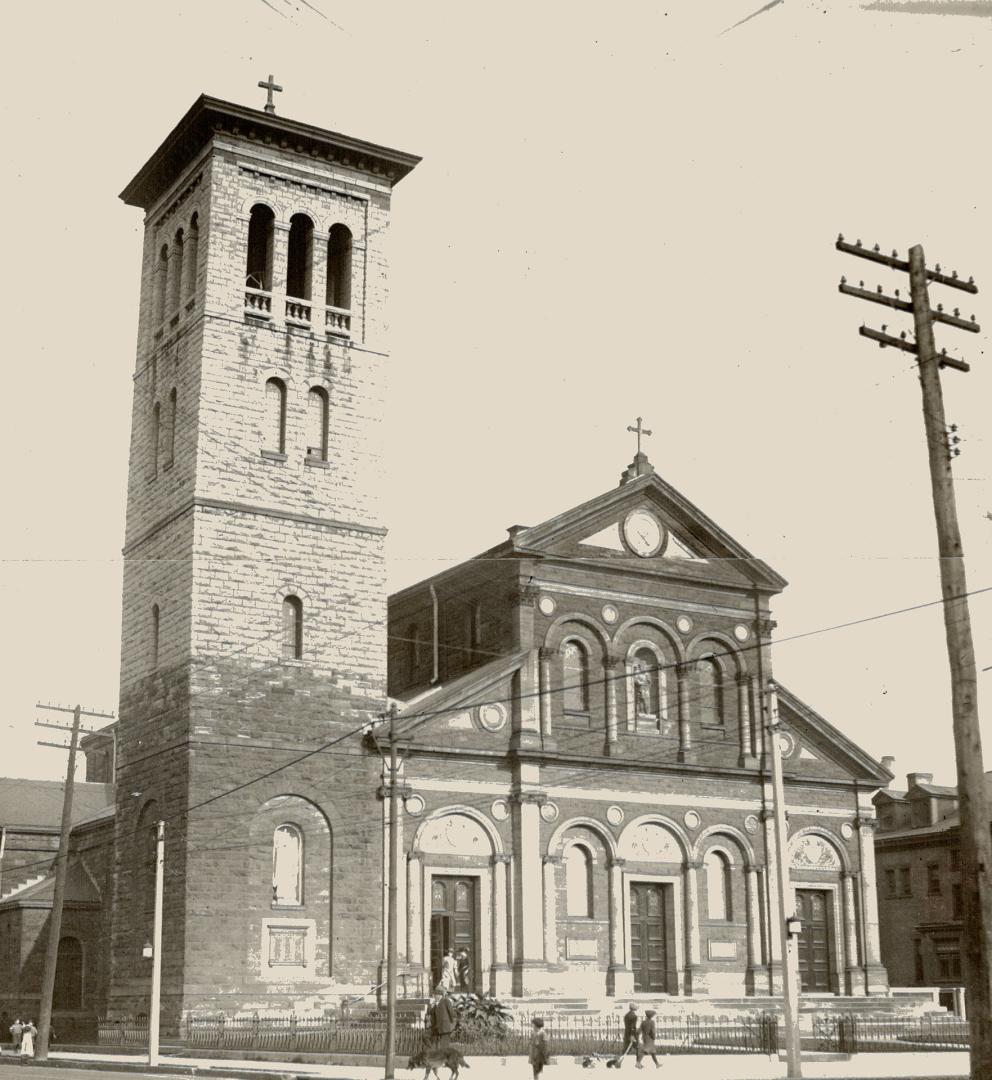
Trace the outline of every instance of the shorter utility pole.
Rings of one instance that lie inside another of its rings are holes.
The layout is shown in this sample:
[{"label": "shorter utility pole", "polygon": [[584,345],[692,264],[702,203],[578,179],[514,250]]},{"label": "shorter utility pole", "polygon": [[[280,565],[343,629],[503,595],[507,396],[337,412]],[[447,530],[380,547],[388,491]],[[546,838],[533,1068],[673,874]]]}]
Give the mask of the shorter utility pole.
[{"label": "shorter utility pole", "polygon": [[161,962],[163,906],[164,856],[164,838],[165,822],[161,820],[157,822],[156,839],[156,862],[152,951],[152,977],[149,1016],[149,1038],[148,1061],[149,1066],[159,1065],[159,1043],[161,987]]},{"label": "shorter utility pole", "polygon": [[62,916],[66,886],[76,755],[82,715],[114,720],[113,715],[84,710],[77,704],[74,708],[39,704],[38,709],[73,713],[73,720],[71,728],[36,720],[36,726],[71,732],[69,745],[39,741],[40,745],[52,746],[69,751],[58,849],[55,864],[55,881],[39,1008],[38,1038],[35,1050],[35,1060],[45,1061],[48,1057],[53,996],[55,984]]},{"label": "shorter utility pole", "polygon": [[396,869],[398,856],[398,801],[399,785],[396,722],[396,704],[389,709],[389,835],[387,917],[387,974],[386,978],[387,1006],[385,1059],[384,1075],[387,1080],[394,1078],[394,1063],[396,1028],[396,990],[398,959],[397,933],[398,929],[398,886]]},{"label": "shorter utility pole", "polygon": [[791,892],[788,835],[779,734],[779,718],[776,685],[770,681],[767,690],[767,727],[772,765],[773,805],[777,875],[777,887],[780,917],[779,929],[783,968],[783,1002],[788,1078],[802,1078],[801,1045],[798,1010],[799,1006],[799,983],[798,960],[795,938],[800,928],[794,912],[794,896]]}]

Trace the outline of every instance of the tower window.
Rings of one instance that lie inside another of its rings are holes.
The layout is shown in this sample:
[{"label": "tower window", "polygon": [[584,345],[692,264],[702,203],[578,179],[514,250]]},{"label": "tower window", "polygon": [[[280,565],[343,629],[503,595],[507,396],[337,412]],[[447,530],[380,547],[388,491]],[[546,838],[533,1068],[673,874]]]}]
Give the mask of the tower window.
[{"label": "tower window", "polygon": [[291,218],[288,245],[287,272],[287,296],[304,300],[311,300],[313,223],[305,214],[296,214]]},{"label": "tower window", "polygon": [[286,436],[286,385],[281,379],[273,377],[267,380],[265,386],[265,437],[266,448],[280,454],[285,454]]},{"label": "tower window", "polygon": [[327,390],[323,387],[317,386],[310,389],[308,393],[307,422],[308,426],[307,439],[307,456],[312,459],[323,461],[327,461],[328,441],[329,401]]},{"label": "tower window", "polygon": [[588,712],[589,706],[589,667],[588,656],[585,646],[576,640],[569,640],[562,646],[563,666],[563,708],[565,712]]},{"label": "tower window", "polygon": [[177,416],[177,390],[174,386],[170,392],[166,447],[166,467],[170,467],[174,463],[175,453],[176,424]]},{"label": "tower window", "polygon": [[154,322],[156,327],[165,319],[166,311],[169,254],[167,245],[163,245],[160,250],[156,274],[155,291]]},{"label": "tower window", "polygon": [[302,600],[293,594],[284,598],[282,607],[283,617],[283,659],[302,659],[303,653],[303,607]]},{"label": "tower window", "polygon": [[151,665],[152,669],[156,669],[158,665],[160,628],[160,610],[158,604],[153,604],[151,611]]},{"label": "tower window", "polygon": [[249,221],[246,273],[246,287],[270,291],[272,288],[273,239],[274,235],[274,213],[267,205],[258,204],[252,208]]},{"label": "tower window", "polygon": [[152,477],[157,476],[161,425],[161,406],[159,402],[155,402],[152,410],[151,453],[151,473]]},{"label": "tower window", "polygon": [[171,315],[178,310],[181,298],[184,252],[184,232],[180,228],[175,235],[173,246],[169,261],[168,274],[169,282],[168,295],[169,305],[167,314]]},{"label": "tower window", "polygon": [[191,299],[195,294],[197,282],[199,237],[198,214],[194,213],[190,221],[189,236],[184,254],[184,259],[187,266],[185,296]]},{"label": "tower window", "polygon": [[326,305],[349,311],[351,307],[351,285],[352,235],[349,228],[339,223],[331,227],[328,240],[327,266]]}]

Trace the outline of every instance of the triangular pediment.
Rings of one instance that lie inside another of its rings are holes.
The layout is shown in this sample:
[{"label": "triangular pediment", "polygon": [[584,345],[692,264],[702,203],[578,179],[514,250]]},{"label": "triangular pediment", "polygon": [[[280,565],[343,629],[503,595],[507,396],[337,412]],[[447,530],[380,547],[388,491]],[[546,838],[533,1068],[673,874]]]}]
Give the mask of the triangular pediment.
[{"label": "triangular pediment", "polygon": [[883,786],[891,780],[891,774],[839,730],[789,690],[777,683],[780,721],[779,739],[784,772],[823,778],[854,778]]},{"label": "triangular pediment", "polygon": [[669,574],[735,586],[763,588],[778,593],[787,583],[655,473],[639,477],[533,527],[512,529],[511,542],[514,552],[588,564],[599,562],[644,573]]}]

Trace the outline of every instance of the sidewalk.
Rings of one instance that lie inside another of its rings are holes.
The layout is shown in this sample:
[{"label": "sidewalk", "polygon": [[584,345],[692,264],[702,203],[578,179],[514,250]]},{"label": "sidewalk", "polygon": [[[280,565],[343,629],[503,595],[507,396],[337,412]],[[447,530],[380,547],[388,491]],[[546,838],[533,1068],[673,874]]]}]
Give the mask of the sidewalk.
[{"label": "sidewalk", "polygon": [[[969,1065],[967,1052],[862,1054],[847,1059],[803,1060],[803,1078],[822,1080],[830,1077],[845,1080],[874,1080],[878,1078],[967,1078]],[[218,1077],[239,1075],[251,1077],[278,1076],[325,1078],[329,1080],[383,1080],[382,1065],[330,1065],[271,1061],[225,1060],[180,1056],[162,1058],[162,1074],[185,1075],[208,1073]],[[657,1073],[659,1080],[690,1077],[694,1080],[777,1080],[786,1076],[786,1063],[763,1055],[694,1055],[665,1056]],[[65,1067],[86,1067],[119,1071],[149,1071],[144,1056],[52,1051],[48,1064]],[[530,1080],[531,1071],[525,1056],[504,1058],[469,1057],[470,1073],[462,1075],[461,1080]],[[585,1069],[575,1059],[562,1057],[545,1070],[545,1080],[611,1080],[616,1074],[601,1063],[594,1069]],[[411,1071],[397,1067],[397,1075],[421,1080],[420,1070]],[[644,1071],[645,1080],[655,1072],[649,1063]],[[632,1065],[623,1072],[639,1077]],[[5,1053],[3,1063],[13,1063],[13,1057]],[[440,1080],[449,1080],[443,1069]]]}]

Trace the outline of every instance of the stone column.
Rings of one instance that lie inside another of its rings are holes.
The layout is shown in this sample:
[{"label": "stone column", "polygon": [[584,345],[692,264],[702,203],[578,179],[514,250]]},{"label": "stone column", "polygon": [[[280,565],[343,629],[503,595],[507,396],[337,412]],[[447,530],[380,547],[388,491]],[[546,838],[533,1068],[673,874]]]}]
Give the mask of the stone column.
[{"label": "stone column", "polygon": [[[540,808],[547,796],[536,790],[524,790],[513,794],[515,867],[514,872],[514,926],[513,993],[520,997],[532,991],[530,973],[533,969],[544,970],[544,930],[543,871],[540,849]],[[521,765],[519,770],[537,770],[537,766]],[[543,985],[543,978],[538,978],[538,983]]]},{"label": "stone column", "polygon": [[767,918],[765,926],[768,945],[767,951],[769,966],[769,992],[773,994],[782,993],[782,960],[780,926],[783,915],[780,909],[777,886],[778,858],[776,847],[774,813],[771,809],[764,809],[760,815],[764,828],[765,854],[765,880],[767,907]]},{"label": "stone column", "polygon": [[625,942],[625,919],[623,885],[623,869],[626,861],[621,858],[615,858],[608,864],[609,880],[609,950],[610,964],[607,977],[607,993],[615,997],[628,996],[633,993],[633,970],[627,965]]},{"label": "stone column", "polygon": [[561,856],[544,855],[543,861],[544,915],[544,959],[547,964],[556,964],[559,960],[557,926],[557,876],[556,871],[562,864]]},{"label": "stone column", "polygon": [[492,856],[492,935],[492,969],[493,973],[491,991],[499,997],[510,994],[510,984],[508,960],[508,879],[507,870],[510,859],[510,855],[501,854]]},{"label": "stone column", "polygon": [[846,992],[854,997],[864,995],[864,985],[859,975],[858,965],[857,916],[855,896],[855,874],[845,870],[841,875],[843,894],[843,917],[845,940]]},{"label": "stone column", "polygon": [[623,667],[622,661],[610,657],[604,664],[606,715],[607,752],[611,753],[616,749],[618,738],[618,683]]},{"label": "stone column", "polygon": [[867,994],[884,994],[888,992],[887,973],[881,963],[878,918],[876,870],[874,843],[874,832],[878,822],[873,818],[859,816],[856,823],[859,833],[859,845],[861,868],[863,923],[863,954]]},{"label": "stone column", "polygon": [[746,673],[740,672],[736,677],[738,696],[738,720],[740,744],[740,753],[743,764],[755,757],[754,735],[751,720],[750,708],[751,688],[752,677]]},{"label": "stone column", "polygon": [[552,696],[551,663],[556,651],[552,649],[541,647],[539,651],[539,683],[541,734],[546,743],[552,736]]},{"label": "stone column", "polygon": [[698,860],[686,861],[684,877],[685,929],[686,950],[685,979],[685,993],[691,996],[700,986],[700,969],[701,960],[698,903],[698,872],[702,865]]},{"label": "stone column", "polygon": [[693,663],[679,662],[675,667],[677,679],[679,743],[678,760],[682,762],[691,760],[692,746],[690,720],[690,706],[691,688],[690,677],[694,667]]},{"label": "stone column", "polygon": [[761,937],[761,912],[758,873],[758,867],[750,865],[745,868],[747,911],[747,957],[749,986],[753,990],[757,970],[762,962]]},{"label": "stone column", "polygon": [[420,854],[414,851],[407,856],[407,962],[413,965],[420,965],[423,947],[422,875],[422,864]]}]

